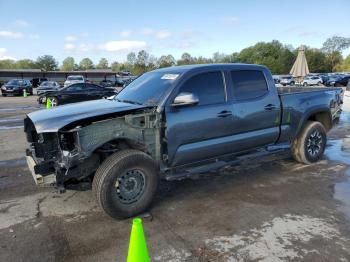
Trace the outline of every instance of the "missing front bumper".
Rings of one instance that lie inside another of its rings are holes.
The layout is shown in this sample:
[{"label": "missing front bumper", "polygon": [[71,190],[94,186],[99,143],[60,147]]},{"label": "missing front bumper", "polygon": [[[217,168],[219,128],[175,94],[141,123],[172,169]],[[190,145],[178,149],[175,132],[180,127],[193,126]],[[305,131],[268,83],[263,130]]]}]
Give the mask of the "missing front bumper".
[{"label": "missing front bumper", "polygon": [[28,167],[36,184],[39,186],[54,186],[56,183],[56,176],[54,173],[50,174],[43,175],[37,174],[35,172],[35,168],[36,164],[34,160],[31,156],[26,156]]}]

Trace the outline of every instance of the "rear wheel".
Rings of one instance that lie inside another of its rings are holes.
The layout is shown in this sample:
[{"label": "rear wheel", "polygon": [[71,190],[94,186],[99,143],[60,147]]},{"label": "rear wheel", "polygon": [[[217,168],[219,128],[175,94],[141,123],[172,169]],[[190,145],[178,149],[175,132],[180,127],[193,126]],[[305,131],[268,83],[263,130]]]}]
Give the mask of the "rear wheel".
[{"label": "rear wheel", "polygon": [[5,97],[8,95],[3,93],[2,92],[2,96]]},{"label": "rear wheel", "polygon": [[316,84],[320,86],[320,85],[323,83],[319,81],[319,82]]},{"label": "rear wheel", "polygon": [[327,140],[326,133],[324,126],[320,122],[312,121],[308,121],[301,132],[294,140],[292,146],[292,154],[294,159],[300,163],[309,164],[316,162],[322,158],[325,148]]},{"label": "rear wheel", "polygon": [[158,184],[158,172],[157,167],[151,157],[140,151],[131,149],[127,149],[115,153],[108,157],[97,170],[93,182],[93,192],[100,207],[110,216],[114,218],[125,218],[133,216],[144,211],[150,206],[156,191]]}]

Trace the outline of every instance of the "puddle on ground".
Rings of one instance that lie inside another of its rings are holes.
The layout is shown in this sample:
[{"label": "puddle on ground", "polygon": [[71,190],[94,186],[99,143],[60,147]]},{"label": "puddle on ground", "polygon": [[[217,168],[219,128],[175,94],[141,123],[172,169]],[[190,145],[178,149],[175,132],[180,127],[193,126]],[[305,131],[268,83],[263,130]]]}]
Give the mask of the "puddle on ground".
[{"label": "puddle on ground", "polygon": [[5,130],[17,129],[24,128],[24,126],[22,125],[18,125],[14,126],[0,126],[0,131]]},{"label": "puddle on ground", "polygon": [[[325,153],[328,159],[346,164],[346,165],[350,166],[350,135],[345,138],[336,140],[329,140]],[[339,183],[336,183],[334,189],[335,189],[334,198],[340,200],[344,205],[339,209],[350,219],[350,168],[349,166],[345,173],[347,177],[347,180]]]},{"label": "puddle on ground", "polygon": [[24,120],[21,118],[9,118],[5,119],[0,119],[0,123],[7,123],[20,122]]},{"label": "puddle on ground", "polygon": [[18,107],[6,108],[0,108],[0,112],[16,111],[19,110],[35,110],[40,109],[39,105],[38,107],[30,106],[16,106]]},{"label": "puddle on ground", "polygon": [[1,168],[8,167],[12,167],[25,166],[26,164],[26,159],[24,158],[20,158],[16,159],[4,160],[0,161],[0,166]]}]

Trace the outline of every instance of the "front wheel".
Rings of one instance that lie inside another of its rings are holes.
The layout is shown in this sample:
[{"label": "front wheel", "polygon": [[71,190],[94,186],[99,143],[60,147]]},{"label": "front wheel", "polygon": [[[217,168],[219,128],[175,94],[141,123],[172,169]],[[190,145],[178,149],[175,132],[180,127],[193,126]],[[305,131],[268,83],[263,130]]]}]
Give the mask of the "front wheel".
[{"label": "front wheel", "polygon": [[324,153],[325,148],[327,140],[325,127],[320,122],[312,121],[308,121],[301,132],[294,140],[291,148],[293,157],[298,162],[306,164],[311,164],[321,159]]},{"label": "front wheel", "polygon": [[93,192],[99,205],[107,214],[113,218],[125,218],[133,216],[145,211],[150,205],[156,192],[158,184],[158,170],[156,165],[152,158],[146,154],[140,151],[132,149],[127,149],[115,153],[108,157],[101,165],[96,172],[93,182]]},{"label": "front wheel", "polygon": [[292,81],[290,84],[292,86],[296,85],[294,84],[296,83]]},{"label": "front wheel", "polygon": [[303,84],[303,86],[307,87],[305,86],[309,85],[305,82]]}]

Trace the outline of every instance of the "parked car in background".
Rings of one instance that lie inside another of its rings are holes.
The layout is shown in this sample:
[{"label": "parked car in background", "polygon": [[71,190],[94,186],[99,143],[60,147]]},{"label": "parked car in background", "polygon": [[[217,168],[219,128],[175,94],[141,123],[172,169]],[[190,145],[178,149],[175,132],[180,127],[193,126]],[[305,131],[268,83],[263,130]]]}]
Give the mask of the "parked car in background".
[{"label": "parked car in background", "polygon": [[324,85],[329,86],[334,86],[335,82],[339,80],[341,78],[338,76],[329,76],[328,80],[325,82],[324,81]]},{"label": "parked car in background", "polygon": [[293,86],[295,85],[295,81],[293,77],[291,76],[282,76],[280,79],[280,84],[284,85],[282,86],[286,86],[288,85]]},{"label": "parked car in background", "polygon": [[43,81],[37,89],[37,95],[41,95],[41,94],[55,91],[59,90],[60,86],[57,82],[53,81],[45,81],[44,83]]},{"label": "parked car in background", "polygon": [[303,86],[314,85],[321,85],[323,82],[321,77],[317,76],[306,76],[301,83]]},{"label": "parked car in background", "polygon": [[2,96],[13,95],[22,95],[24,90],[26,90],[27,93],[31,95],[33,94],[33,89],[32,85],[30,81],[25,79],[14,79],[9,81],[1,87]]},{"label": "parked car in background", "polygon": [[112,88],[104,87],[97,85],[89,83],[77,83],[61,89],[57,91],[48,93],[49,94],[44,94],[38,99],[45,100],[49,97],[52,101],[52,105],[55,106],[65,104],[85,101],[98,99],[105,98],[115,95],[117,92]]},{"label": "parked car in background", "polygon": [[64,83],[64,87],[66,87],[73,84],[78,83],[85,83],[85,81],[84,76],[80,75],[71,75],[70,77],[69,75]]},{"label": "parked car in background", "polygon": [[348,82],[350,79],[350,75],[345,75],[347,76],[344,76],[340,78],[334,82],[334,86],[338,87],[343,86],[347,86]]},{"label": "parked car in background", "polygon": [[99,83],[101,85],[99,86],[108,87],[113,87],[115,86],[115,82],[114,82],[111,80],[105,80],[107,79],[103,80]]},{"label": "parked car in background", "polygon": [[43,82],[48,81],[48,79],[46,78],[33,78],[31,81],[33,87],[35,88],[41,85]]}]

